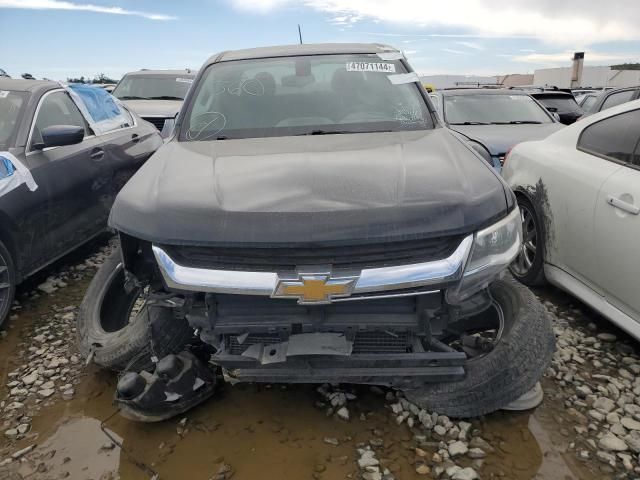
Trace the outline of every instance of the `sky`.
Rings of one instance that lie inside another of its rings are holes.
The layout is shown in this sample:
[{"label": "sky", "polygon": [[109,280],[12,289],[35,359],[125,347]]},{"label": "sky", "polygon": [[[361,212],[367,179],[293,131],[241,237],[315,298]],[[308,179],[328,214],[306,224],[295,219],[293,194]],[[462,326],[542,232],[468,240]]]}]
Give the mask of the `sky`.
[{"label": "sky", "polygon": [[640,62],[640,0],[490,0],[116,0],[0,0],[0,67],[16,78],[27,71],[37,77],[64,80],[68,77],[106,75],[116,78],[129,71],[142,69],[199,68],[208,57],[219,51],[298,42],[297,24],[301,24],[304,43],[339,42],[375,42],[389,44],[403,50],[415,70],[422,75],[449,74],[490,75],[514,73],[532,73],[537,68],[569,66],[574,51],[586,51],[585,65],[609,65],[613,63]]}]

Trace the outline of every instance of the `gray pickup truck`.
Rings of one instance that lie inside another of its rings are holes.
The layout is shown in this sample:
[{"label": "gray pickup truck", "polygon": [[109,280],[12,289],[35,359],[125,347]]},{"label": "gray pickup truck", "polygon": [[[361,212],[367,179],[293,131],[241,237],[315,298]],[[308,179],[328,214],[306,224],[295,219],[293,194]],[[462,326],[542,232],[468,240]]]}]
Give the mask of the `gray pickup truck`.
[{"label": "gray pickup truck", "polygon": [[263,48],[219,53],[206,61],[189,92],[171,137],[121,191],[111,212],[110,225],[119,232],[120,247],[95,276],[82,305],[78,327],[81,351],[99,365],[124,372],[118,383],[116,399],[126,417],[149,421],[164,419],[186,410],[211,395],[218,371],[229,382],[352,383],[384,385],[403,390],[412,401],[432,411],[458,417],[477,416],[501,408],[532,389],[550,361],[555,342],[549,321],[534,294],[503,273],[521,249],[521,218],[513,193],[492,168],[465,142],[440,124],[431,101],[401,52],[380,44],[321,44]]}]

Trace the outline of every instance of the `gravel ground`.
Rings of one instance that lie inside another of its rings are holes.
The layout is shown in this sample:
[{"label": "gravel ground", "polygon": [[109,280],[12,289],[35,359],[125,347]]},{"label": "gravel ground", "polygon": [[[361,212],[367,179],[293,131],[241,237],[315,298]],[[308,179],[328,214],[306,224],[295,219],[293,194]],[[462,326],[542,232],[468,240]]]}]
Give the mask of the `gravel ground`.
[{"label": "gravel ground", "polygon": [[[555,442],[554,448],[568,458],[574,478],[639,478],[640,466],[640,358],[636,353],[636,343],[579,303],[551,288],[538,292],[554,324],[558,348],[544,382],[546,398],[538,413],[552,418],[565,441]],[[30,291],[23,290],[20,302],[14,305],[9,323],[9,335],[3,331],[4,370],[0,369],[5,387],[0,389],[2,426],[0,445],[0,478],[82,478],[82,473],[72,474],[75,460],[56,457],[56,451],[34,426],[34,418],[44,417],[61,404],[86,401],[78,396],[79,388],[87,379],[86,368],[75,347],[75,318],[82,292],[78,285],[85,285],[114,245],[101,246],[83,261],[60,266]],[[337,430],[344,424],[352,434],[320,437],[323,448],[349,448],[352,454],[328,456],[346,469],[345,479],[386,480],[408,478],[435,478],[461,480],[484,478],[512,478],[506,464],[502,469],[498,459],[509,453],[509,442],[494,434],[487,425],[501,421],[497,415],[464,422],[422,410],[395,392],[378,387],[318,386],[310,401],[327,422],[334,422]],[[234,466],[221,459],[208,477],[220,480],[239,477]],[[99,446],[94,455],[110,456],[116,446],[101,435],[94,435]],[[175,421],[175,431],[180,439],[185,438],[192,422],[190,415]],[[328,462],[313,464],[310,474],[314,479],[333,478],[327,474]],[[84,478],[118,478],[119,474],[104,467],[104,472],[87,473]],[[63,294],[73,284],[78,294],[72,301]],[[375,408],[363,408],[364,397],[374,397]],[[171,454],[162,441],[158,447],[163,459]],[[57,409],[58,423],[70,416]],[[9,344],[12,331],[18,329],[18,340]],[[29,322],[22,321],[27,312],[35,319]],[[153,476],[148,472],[137,479]],[[552,475],[537,478],[560,478]],[[210,426],[201,426],[210,433]]]}]

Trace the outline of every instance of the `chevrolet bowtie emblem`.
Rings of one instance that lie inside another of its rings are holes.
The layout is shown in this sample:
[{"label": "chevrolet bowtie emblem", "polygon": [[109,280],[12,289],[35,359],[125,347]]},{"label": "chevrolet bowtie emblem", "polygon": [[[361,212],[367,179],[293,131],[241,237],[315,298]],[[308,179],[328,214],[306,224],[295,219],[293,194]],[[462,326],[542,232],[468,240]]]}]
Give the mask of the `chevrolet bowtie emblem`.
[{"label": "chevrolet bowtie emblem", "polygon": [[278,298],[297,298],[299,304],[319,304],[330,303],[333,298],[345,297],[350,296],[358,279],[356,276],[333,278],[328,274],[304,274],[300,273],[297,279],[279,278],[272,296]]}]

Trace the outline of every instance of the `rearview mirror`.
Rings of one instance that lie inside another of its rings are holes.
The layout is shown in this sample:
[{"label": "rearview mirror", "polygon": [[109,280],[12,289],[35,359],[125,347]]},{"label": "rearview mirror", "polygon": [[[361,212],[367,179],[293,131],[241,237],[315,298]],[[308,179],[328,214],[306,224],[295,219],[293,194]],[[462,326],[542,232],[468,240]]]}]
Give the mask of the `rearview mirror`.
[{"label": "rearview mirror", "polygon": [[65,125],[54,125],[45,128],[41,131],[42,143],[34,145],[35,148],[40,149],[51,147],[72,145],[82,142],[85,134],[85,130],[83,126]]}]

